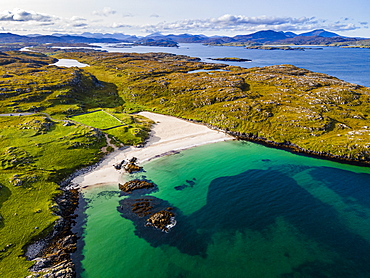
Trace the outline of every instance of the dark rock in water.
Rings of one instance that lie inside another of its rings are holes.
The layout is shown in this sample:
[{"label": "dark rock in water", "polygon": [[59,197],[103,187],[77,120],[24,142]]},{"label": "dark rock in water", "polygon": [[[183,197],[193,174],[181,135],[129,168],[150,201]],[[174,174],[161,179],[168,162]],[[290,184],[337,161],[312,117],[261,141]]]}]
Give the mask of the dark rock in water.
[{"label": "dark rock in water", "polygon": [[262,159],[263,162],[270,162],[272,160],[268,159]]},{"label": "dark rock in water", "polygon": [[210,239],[208,235],[198,234],[196,228],[190,219],[182,214],[180,210],[170,205],[168,202],[152,196],[146,196],[142,198],[134,198],[130,197],[120,201],[120,205],[117,209],[121,214],[121,216],[132,221],[136,227],[135,234],[139,237],[145,239],[151,246],[156,247],[164,245],[169,245],[178,248],[179,252],[194,256],[198,255],[205,257],[208,243]]},{"label": "dark rock in water", "polygon": [[136,213],[139,217],[143,217],[148,215],[150,214],[153,207],[151,206],[151,202],[147,199],[143,199],[141,200],[137,199],[138,202],[132,204],[132,212]]},{"label": "dark rock in water", "polygon": [[188,183],[190,187],[194,187],[192,186],[195,185],[195,182],[191,180],[186,180],[186,183]]},{"label": "dark rock in water", "polygon": [[193,178],[193,180],[186,180],[186,183],[188,184],[182,184],[181,186],[177,186],[173,188],[176,190],[184,190],[185,188],[192,187],[195,185],[195,180],[197,179]]},{"label": "dark rock in water", "polygon": [[162,231],[169,232],[170,228],[174,227],[176,223],[175,218],[175,214],[172,207],[168,206],[168,203],[154,197],[147,197],[149,198],[133,199],[126,199],[121,201],[121,206],[117,209],[124,214],[124,217],[133,220],[144,217],[150,215],[149,217],[145,219],[145,226],[152,226]]},{"label": "dark rock in water", "polygon": [[183,190],[189,186],[184,184],[183,185],[174,187],[174,189],[179,191]]},{"label": "dark rock in water", "polygon": [[128,194],[132,193],[134,190],[143,189],[155,188],[156,186],[154,183],[143,180],[135,179],[122,184],[119,183],[119,189]]},{"label": "dark rock in water", "polygon": [[175,216],[175,214],[167,210],[162,210],[156,213],[155,213],[148,218],[146,226],[152,226],[163,231],[168,232],[170,228],[176,225]]}]

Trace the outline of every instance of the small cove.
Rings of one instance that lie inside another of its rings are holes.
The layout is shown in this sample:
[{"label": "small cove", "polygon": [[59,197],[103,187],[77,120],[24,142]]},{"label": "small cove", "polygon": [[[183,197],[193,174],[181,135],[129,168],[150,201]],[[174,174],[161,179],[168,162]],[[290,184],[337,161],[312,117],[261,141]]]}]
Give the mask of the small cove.
[{"label": "small cove", "polygon": [[[296,277],[369,277],[370,269],[367,262],[370,258],[370,172],[369,168],[352,166],[308,157],[247,142],[231,141],[206,145],[183,151],[178,154],[156,159],[143,165],[145,172],[128,175],[126,179],[147,178],[158,185],[158,191],[150,194],[176,208],[178,224],[167,234],[148,227],[138,226],[132,221],[123,217],[117,209],[126,197],[120,196],[117,184],[82,191],[86,202],[85,221],[81,243],[83,245],[80,277],[143,277],[149,275],[153,277]],[[138,193],[135,198],[145,197]]]},{"label": "small cove", "polygon": [[[370,269],[368,265],[370,250],[370,215],[369,168],[352,166],[308,157],[245,142],[223,142],[189,149],[178,154],[156,159],[143,165],[145,172],[128,176],[127,179],[146,178],[158,184],[159,190],[150,195],[175,208],[178,215],[177,224],[168,235],[139,225],[124,217],[118,210],[123,199],[131,198],[120,196],[117,184],[83,190],[86,206],[83,212],[83,234],[80,244],[83,248],[75,259],[80,277],[186,277],[370,277]],[[265,66],[277,64],[289,64],[332,75],[350,82],[369,86],[369,49],[346,49],[325,47],[321,50],[289,51],[248,50],[243,48],[205,46],[197,44],[181,44],[179,48],[148,47],[136,46],[129,49],[102,48],[114,52],[167,52],[201,58],[206,62],[215,62],[206,57],[218,58],[227,56],[253,59],[245,63],[223,63],[244,67]]]},{"label": "small cove", "polygon": [[60,67],[85,67],[89,66],[88,64],[80,63],[79,61],[72,59],[59,59],[57,63],[51,64]]}]

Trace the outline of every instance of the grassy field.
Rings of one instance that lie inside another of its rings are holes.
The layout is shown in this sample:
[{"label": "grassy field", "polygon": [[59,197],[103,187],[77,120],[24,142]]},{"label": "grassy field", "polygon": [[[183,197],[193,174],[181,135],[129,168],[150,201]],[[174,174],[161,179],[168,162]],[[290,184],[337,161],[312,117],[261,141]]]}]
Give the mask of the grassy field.
[{"label": "grassy field", "polygon": [[[62,57],[76,59],[91,66],[85,69],[102,81],[117,84],[119,96],[127,103],[134,103],[144,106],[149,110],[203,122],[222,129],[282,144],[294,145],[311,152],[333,155],[338,158],[370,161],[369,141],[370,137],[370,89],[343,81],[331,76],[313,72],[290,65],[280,65],[261,68],[252,68],[248,69],[232,66],[200,63],[193,58],[160,53],[137,54],[119,53],[65,53]],[[199,69],[208,69],[212,67],[226,70],[210,74],[206,72],[188,73],[188,71]]]},{"label": "grassy field", "polygon": [[94,112],[88,113],[71,117],[70,118],[71,120],[90,126],[100,129],[106,129],[114,127],[120,125],[124,125],[124,123],[116,118],[117,117],[114,117],[110,114],[104,111],[96,111]]},{"label": "grassy field", "polygon": [[[113,141],[117,144],[126,143],[140,144],[148,135],[150,122],[139,117],[125,114],[124,101],[118,95],[116,85],[99,81],[89,73],[76,69],[60,68],[47,65],[56,61],[52,58],[38,53],[0,52],[0,113],[31,112],[42,112],[46,114],[24,116],[0,117],[0,277],[13,278],[26,277],[29,273],[28,268],[34,264],[24,257],[25,249],[28,244],[50,232],[58,216],[52,213],[56,209],[54,197],[61,193],[58,183],[79,168],[95,163],[104,155],[101,150],[107,144],[103,129],[125,123],[129,126],[109,130],[108,135],[114,135]],[[93,118],[88,120],[85,114],[83,124],[75,123],[67,126],[64,120],[68,120],[67,116],[102,108],[108,110],[114,117],[102,111],[92,114]],[[45,115],[51,115],[51,119]]]},{"label": "grassy field", "polygon": [[2,219],[0,223],[1,230],[0,245],[0,277],[24,277],[27,273],[27,268],[33,264],[22,257],[25,245],[35,238],[39,237],[52,227],[54,222],[57,218],[52,212],[54,203],[52,197],[59,193],[57,182],[64,177],[83,165],[87,165],[98,161],[100,154],[100,148],[105,145],[105,139],[103,135],[90,128],[82,126],[64,126],[59,122],[53,122],[42,116],[24,116],[20,117],[0,117],[1,134],[0,147],[0,157],[1,161],[0,170],[0,202]]}]

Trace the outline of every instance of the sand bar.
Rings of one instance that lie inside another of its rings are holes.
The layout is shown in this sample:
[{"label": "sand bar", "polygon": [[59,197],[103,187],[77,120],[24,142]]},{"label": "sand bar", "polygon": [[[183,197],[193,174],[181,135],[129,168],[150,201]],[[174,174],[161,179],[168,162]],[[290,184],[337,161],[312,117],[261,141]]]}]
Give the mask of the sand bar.
[{"label": "sand bar", "polygon": [[95,170],[81,175],[74,178],[71,182],[81,187],[88,187],[106,184],[112,184],[120,182],[123,172],[115,169],[112,165],[133,157],[137,158],[139,164],[164,155],[173,151],[177,151],[205,144],[233,139],[234,138],[222,132],[210,129],[204,125],[193,123],[173,117],[149,112],[138,113],[156,122],[152,127],[150,138],[144,148],[130,147],[122,150],[118,150],[108,155]]}]

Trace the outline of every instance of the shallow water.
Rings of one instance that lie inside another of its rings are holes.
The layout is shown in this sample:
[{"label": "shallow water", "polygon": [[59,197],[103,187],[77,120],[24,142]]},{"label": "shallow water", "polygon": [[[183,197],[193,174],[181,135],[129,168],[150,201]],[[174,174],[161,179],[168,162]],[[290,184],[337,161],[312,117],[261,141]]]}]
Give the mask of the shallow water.
[{"label": "shallow water", "polygon": [[370,169],[302,156],[248,142],[229,141],[206,145],[183,151],[179,154],[156,159],[144,165],[145,172],[129,175],[127,179],[146,178],[158,185],[158,191],[149,194],[164,205],[173,207],[176,215],[177,224],[168,234],[125,218],[118,210],[124,198],[144,198],[144,193],[136,193],[129,197],[120,196],[117,185],[93,188],[83,192],[87,205],[85,212],[86,220],[81,241],[83,258],[79,270],[81,277],[293,277],[370,277]]},{"label": "shallow water", "polygon": [[57,62],[51,65],[55,65],[61,67],[86,67],[90,65],[84,63],[80,63],[79,61],[72,59],[59,59],[58,62]]}]

